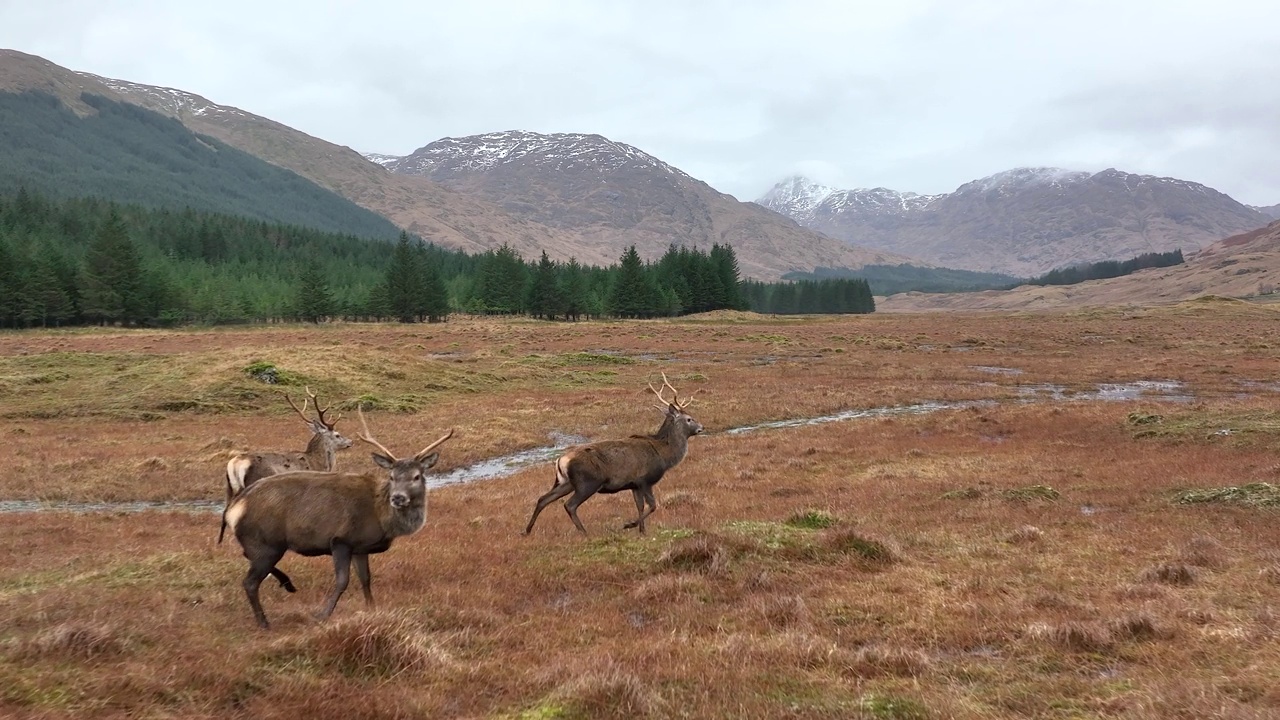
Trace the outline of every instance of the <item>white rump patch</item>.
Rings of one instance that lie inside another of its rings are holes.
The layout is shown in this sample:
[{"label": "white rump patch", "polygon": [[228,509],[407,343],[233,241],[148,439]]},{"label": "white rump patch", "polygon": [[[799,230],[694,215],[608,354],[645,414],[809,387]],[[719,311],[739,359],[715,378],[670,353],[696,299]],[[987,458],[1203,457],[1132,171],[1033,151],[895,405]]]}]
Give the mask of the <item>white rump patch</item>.
[{"label": "white rump patch", "polygon": [[246,512],[245,502],[233,502],[225,512],[224,519],[232,535],[235,535],[236,526]]},{"label": "white rump patch", "polygon": [[253,462],[250,457],[241,455],[234,458],[229,461],[227,467],[227,477],[232,496],[244,489],[245,485],[244,480]]}]

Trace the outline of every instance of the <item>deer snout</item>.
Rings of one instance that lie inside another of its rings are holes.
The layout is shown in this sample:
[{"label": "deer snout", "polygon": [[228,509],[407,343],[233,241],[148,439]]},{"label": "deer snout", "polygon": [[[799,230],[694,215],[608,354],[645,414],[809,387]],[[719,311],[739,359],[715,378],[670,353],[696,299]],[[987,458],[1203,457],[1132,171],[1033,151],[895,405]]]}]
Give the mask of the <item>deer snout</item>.
[{"label": "deer snout", "polygon": [[390,499],[392,506],[396,508],[404,508],[410,505],[410,499],[407,493],[399,492],[391,494]]},{"label": "deer snout", "polygon": [[701,423],[695,421],[691,423],[689,429],[694,436],[703,432],[703,427]]}]

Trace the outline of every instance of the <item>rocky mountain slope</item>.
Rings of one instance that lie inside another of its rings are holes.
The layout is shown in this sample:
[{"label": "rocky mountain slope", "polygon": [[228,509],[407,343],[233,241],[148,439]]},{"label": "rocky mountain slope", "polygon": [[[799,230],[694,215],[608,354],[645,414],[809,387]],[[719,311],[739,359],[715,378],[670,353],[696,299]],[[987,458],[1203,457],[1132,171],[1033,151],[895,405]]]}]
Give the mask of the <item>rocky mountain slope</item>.
[{"label": "rocky mountain slope", "polygon": [[1249,206],[1253,209],[1261,213],[1274,220],[1280,220],[1280,204],[1262,207],[1256,206]]},{"label": "rocky mountain slope", "polygon": [[849,190],[832,189],[801,178],[788,178],[755,201],[812,229],[844,240],[920,258],[942,266],[1011,274],[1027,277],[1072,264],[1133,257],[1142,253],[1181,250],[1191,253],[1227,235],[1256,228],[1268,222],[1268,217],[1213,189],[1194,182],[1129,173],[1111,169],[1093,174],[1052,168],[1018,168],[964,184],[951,194],[919,195],[882,188]]},{"label": "rocky mountain slope", "polygon": [[676,168],[632,146],[595,135],[507,131],[457,138],[442,138],[386,166],[396,174],[424,177],[498,205],[513,216],[578,235],[594,246],[605,248],[610,260],[617,258],[626,246],[635,243],[643,256],[656,259],[672,242],[706,248],[716,242],[733,244],[744,275],[773,279],[786,272],[823,266],[856,268],[863,265],[908,262],[906,257],[854,247],[802,228],[794,221],[717,191]]},{"label": "rocky mountain slope", "polygon": [[1209,295],[1238,298],[1255,296],[1270,297],[1280,290],[1280,220],[1266,226],[1213,243],[1189,258],[1184,265],[1143,270],[1128,276],[1064,286],[1022,286],[1011,290],[948,294],[902,293],[877,300],[877,311],[988,310],[1033,310],[1133,304],[1142,305],[1172,303]]}]

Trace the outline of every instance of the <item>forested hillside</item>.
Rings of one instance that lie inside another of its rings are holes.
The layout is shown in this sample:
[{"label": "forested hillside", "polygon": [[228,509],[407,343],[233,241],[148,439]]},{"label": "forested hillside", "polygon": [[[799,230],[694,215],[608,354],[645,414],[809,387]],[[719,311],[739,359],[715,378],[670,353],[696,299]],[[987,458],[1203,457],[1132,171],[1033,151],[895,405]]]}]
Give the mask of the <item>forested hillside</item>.
[{"label": "forested hillside", "polygon": [[[443,249],[402,233],[396,243],[373,242],[356,236],[201,211],[158,209],[88,198],[58,200],[24,189],[9,197],[0,196],[0,326],[19,327],[95,323],[139,325],[343,318],[362,320],[437,321],[454,311],[575,319],[603,316],[644,318],[730,308],[770,311],[772,299],[791,294],[790,284],[742,284],[732,247],[715,243],[709,251],[672,246],[658,262],[644,263],[630,247],[615,266],[604,268],[552,262],[544,253],[538,263],[526,263],[509,245],[476,256]],[[874,308],[863,281],[860,291],[866,298],[830,303],[828,284],[840,282],[842,297],[851,298],[848,281],[824,281],[799,296],[814,302],[787,300],[778,312],[871,312]]]},{"label": "forested hillside", "polygon": [[96,111],[81,118],[54,96],[39,92],[0,93],[0,193],[12,194],[21,186],[63,198],[92,196],[156,207],[191,208],[374,238],[394,239],[399,231],[390,221],[339,196],[286,169],[268,163],[211,138],[193,134],[178,121],[143,108],[84,93],[80,99]]}]

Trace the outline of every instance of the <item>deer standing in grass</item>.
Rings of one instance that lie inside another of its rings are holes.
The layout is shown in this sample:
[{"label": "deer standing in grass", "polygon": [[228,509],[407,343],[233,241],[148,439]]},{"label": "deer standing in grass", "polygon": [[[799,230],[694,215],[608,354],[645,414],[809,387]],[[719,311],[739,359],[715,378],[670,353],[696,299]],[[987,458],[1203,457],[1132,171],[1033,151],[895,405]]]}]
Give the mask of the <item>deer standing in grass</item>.
[{"label": "deer standing in grass", "polygon": [[386,473],[375,470],[362,473],[295,471],[264,478],[235,496],[223,514],[224,523],[231,529],[251,565],[242,583],[257,622],[264,629],[269,627],[259,599],[259,586],[288,550],[304,556],[331,555],[334,563],[335,585],[316,619],[329,618],[349,582],[350,566],[353,560],[367,606],[373,606],[368,555],[386,551],[396,537],[414,534],[424,525],[427,513],[425,472],[435,464],[439,454],[432,451],[452,436],[453,429],[411,457],[398,458],[371,436],[362,412],[358,407],[363,432],[356,437],[380,450],[372,454],[373,460]]},{"label": "deer standing in grass", "polygon": [[[550,503],[571,494],[564,507],[575,526],[582,534],[587,532],[576,512],[579,505],[596,493],[612,494],[628,490],[632,492],[637,510],[637,520],[626,523],[624,529],[636,527],[640,533],[645,533],[645,519],[658,509],[652,488],[660,481],[666,472],[680,462],[687,452],[688,438],[701,432],[704,428],[685,411],[693,397],[680,401],[677,392],[663,373],[663,390],[655,389],[650,382],[649,387],[662,403],[657,409],[665,411],[665,417],[659,429],[653,435],[633,435],[625,439],[607,440],[569,448],[555,463],[556,474],[552,489],[538,499],[524,534],[530,534],[542,510]],[[673,397],[668,401],[662,395],[669,388]]]},{"label": "deer standing in grass", "polygon": [[[228,461],[226,469],[226,505],[229,506],[233,497],[262,478],[294,470],[336,471],[336,452],[352,447],[353,442],[336,431],[336,425],[341,415],[336,415],[329,421],[325,417],[332,403],[321,409],[317,396],[306,387],[307,397],[301,410],[286,393],[284,397],[314,434],[303,452],[280,452],[274,451],[237,453]],[[286,591],[293,593],[296,589],[291,580],[282,570],[274,569],[272,574]],[[313,402],[317,417],[314,421],[306,416],[307,405]],[[221,545],[227,525],[223,521],[217,541]]]}]

